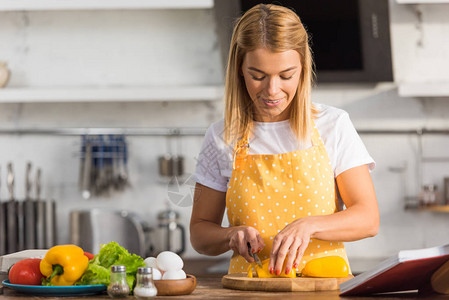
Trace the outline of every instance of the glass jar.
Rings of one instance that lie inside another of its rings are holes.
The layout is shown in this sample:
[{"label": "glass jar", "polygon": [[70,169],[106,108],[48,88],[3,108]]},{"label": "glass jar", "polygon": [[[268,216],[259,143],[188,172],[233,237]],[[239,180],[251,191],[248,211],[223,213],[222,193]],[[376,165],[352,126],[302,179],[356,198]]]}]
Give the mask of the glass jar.
[{"label": "glass jar", "polygon": [[0,88],[1,88],[5,87],[9,79],[10,75],[10,71],[7,66],[7,63],[2,61],[0,61]]},{"label": "glass jar", "polygon": [[437,190],[437,186],[433,184],[423,185],[423,189],[420,194],[420,203],[423,207],[436,205],[441,203],[441,197],[438,191]]},{"label": "glass jar", "polygon": [[133,291],[134,294],[137,299],[151,299],[157,296],[157,289],[153,281],[153,275],[152,268],[146,267],[139,267],[137,273],[137,278],[136,285]]},{"label": "glass jar", "polygon": [[126,267],[122,265],[114,265],[112,266],[111,267],[111,271],[110,284],[108,285],[107,292],[110,297],[115,298],[122,298],[127,297],[130,292],[130,288],[126,280]]}]

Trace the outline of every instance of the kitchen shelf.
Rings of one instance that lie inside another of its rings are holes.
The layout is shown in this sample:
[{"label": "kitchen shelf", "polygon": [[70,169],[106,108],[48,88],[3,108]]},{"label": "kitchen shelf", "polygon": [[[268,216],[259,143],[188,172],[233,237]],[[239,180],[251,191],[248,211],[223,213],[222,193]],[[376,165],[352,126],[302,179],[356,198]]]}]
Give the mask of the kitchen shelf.
[{"label": "kitchen shelf", "polygon": [[449,0],[396,0],[397,3],[402,4],[436,4],[449,3]]},{"label": "kitchen shelf", "polygon": [[0,89],[0,103],[40,103],[63,102],[117,102],[128,101],[133,102],[172,101],[213,101],[222,99],[224,90],[222,86],[180,86],[176,87],[168,86],[162,86],[158,87],[106,88],[8,88]]},{"label": "kitchen shelf", "polygon": [[207,130],[207,128],[184,127],[180,128],[168,127],[116,127],[118,128],[110,127],[103,128],[93,127],[79,128],[69,127],[47,128],[38,128],[35,127],[31,128],[0,128],[0,135],[9,135],[13,134],[24,135],[36,135],[59,136],[69,136],[92,135],[116,135],[139,136],[197,136],[204,137]]},{"label": "kitchen shelf", "polygon": [[412,82],[408,83],[400,83],[398,86],[398,92],[400,96],[405,97],[445,97],[449,96],[449,81],[447,82],[423,83]]},{"label": "kitchen shelf", "polygon": [[355,101],[359,101],[360,99],[364,99],[375,96],[379,94],[387,92],[391,90],[397,89],[397,85],[392,82],[381,82],[377,83],[361,83],[355,84],[333,83],[322,83],[313,88],[311,93],[312,101],[315,102],[335,106],[343,106]]},{"label": "kitchen shelf", "polygon": [[0,3],[0,11],[27,11],[50,10],[96,10],[100,9],[104,10],[125,9],[207,9],[213,7],[213,0],[2,0]]},{"label": "kitchen shelf", "polygon": [[425,210],[431,211],[434,212],[440,212],[449,213],[449,205],[439,205],[437,206],[433,206],[425,208]]},{"label": "kitchen shelf", "polygon": [[[169,86],[147,87],[132,87],[120,88],[116,87],[106,88],[85,88],[81,87],[59,88],[8,88],[0,89],[0,103],[19,103],[86,102],[112,102],[133,101],[137,102],[178,101],[213,101],[223,99],[224,93],[224,87],[220,85],[204,86],[185,86],[175,87]],[[338,105],[372,96],[390,89],[396,88],[394,84],[385,84],[352,86],[348,85],[343,85],[323,84],[317,87],[312,90],[312,101],[327,104]]]}]

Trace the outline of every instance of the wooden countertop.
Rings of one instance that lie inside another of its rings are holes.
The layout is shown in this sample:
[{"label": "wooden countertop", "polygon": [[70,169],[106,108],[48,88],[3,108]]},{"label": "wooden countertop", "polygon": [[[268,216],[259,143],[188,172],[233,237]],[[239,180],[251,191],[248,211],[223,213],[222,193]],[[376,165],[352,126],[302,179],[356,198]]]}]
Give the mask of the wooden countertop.
[{"label": "wooden countertop", "polygon": [[[181,296],[160,296],[155,298],[158,299],[221,299],[230,299],[267,300],[274,299],[278,300],[282,297],[282,300],[296,299],[317,300],[332,300],[337,299],[360,300],[374,299],[378,300],[409,299],[409,300],[416,299],[449,299],[449,295],[441,295],[431,292],[422,294],[414,293],[407,293],[384,295],[380,295],[369,297],[338,297],[339,291],[319,292],[286,292],[282,293],[274,292],[242,291],[236,290],[224,289],[221,284],[221,277],[199,277],[197,280],[197,287],[191,295]],[[0,299],[11,300],[27,300],[31,298],[36,299],[62,299],[55,297],[37,297],[18,293],[8,288],[3,288],[3,294],[0,294]],[[79,297],[70,297],[71,300],[76,299],[84,300],[89,299],[109,299],[108,295],[104,294],[103,295]],[[126,299],[137,299],[134,297],[130,296]]]}]

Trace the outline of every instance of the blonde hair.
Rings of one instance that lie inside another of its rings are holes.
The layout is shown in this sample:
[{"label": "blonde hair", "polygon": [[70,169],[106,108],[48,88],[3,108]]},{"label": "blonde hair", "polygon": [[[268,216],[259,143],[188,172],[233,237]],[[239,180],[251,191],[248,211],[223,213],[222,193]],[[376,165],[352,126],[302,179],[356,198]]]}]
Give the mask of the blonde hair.
[{"label": "blonde hair", "polygon": [[310,97],[314,76],[312,55],[308,42],[308,35],[299,17],[290,9],[276,5],[258,4],[246,12],[236,23],[232,36],[227,67],[225,90],[225,123],[224,140],[228,145],[250,134],[253,124],[254,108],[253,103],[247,91],[241,72],[243,60],[247,52],[263,47],[275,52],[281,52],[289,50],[295,50],[299,52],[302,69],[297,91],[292,101],[289,122],[300,143],[309,140],[312,127],[312,119],[317,112],[311,101]]}]

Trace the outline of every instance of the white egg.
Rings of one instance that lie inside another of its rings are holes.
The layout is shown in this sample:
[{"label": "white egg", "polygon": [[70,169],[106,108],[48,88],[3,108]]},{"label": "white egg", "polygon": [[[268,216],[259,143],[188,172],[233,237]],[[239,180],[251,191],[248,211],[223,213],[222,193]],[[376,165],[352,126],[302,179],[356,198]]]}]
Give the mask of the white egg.
[{"label": "white egg", "polygon": [[161,271],[160,271],[156,268],[152,268],[153,275],[153,279],[156,280],[160,280],[162,278],[162,274]]},{"label": "white egg", "polygon": [[148,267],[152,268],[156,268],[158,267],[157,264],[157,259],[154,257],[149,257],[145,259],[144,262],[147,268]]},{"label": "white egg", "polygon": [[186,273],[182,270],[177,270],[175,271],[166,271],[162,277],[163,280],[168,280],[185,279],[186,277]]},{"label": "white egg", "polygon": [[158,269],[165,272],[168,271],[177,271],[182,269],[184,265],[183,261],[180,256],[173,252],[169,251],[162,251],[157,257],[157,263]]}]

